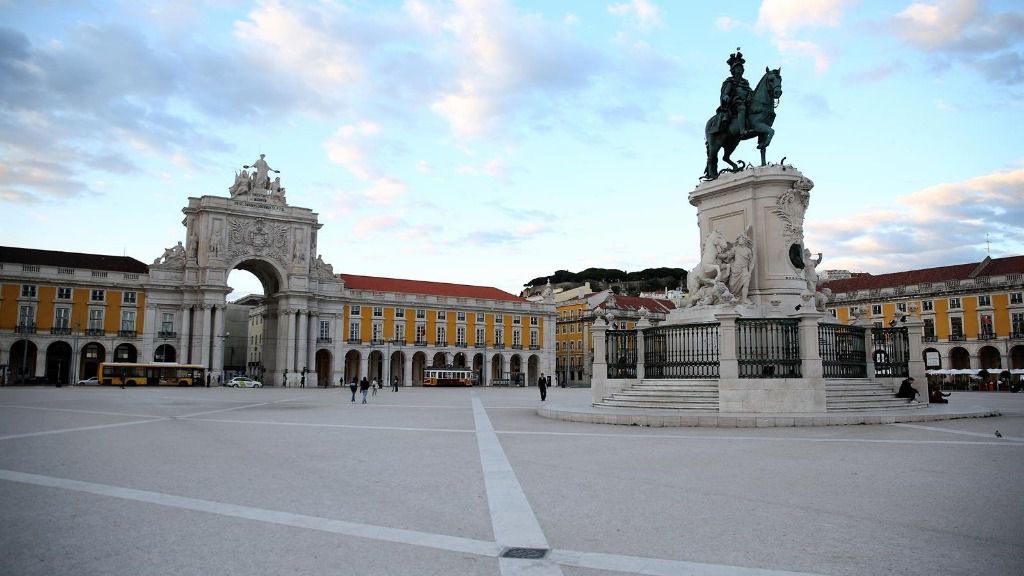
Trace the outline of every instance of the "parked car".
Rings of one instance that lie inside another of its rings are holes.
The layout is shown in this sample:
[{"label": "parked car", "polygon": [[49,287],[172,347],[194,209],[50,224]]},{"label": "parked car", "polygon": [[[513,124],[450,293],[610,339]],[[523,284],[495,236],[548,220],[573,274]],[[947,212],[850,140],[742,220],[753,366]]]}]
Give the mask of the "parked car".
[{"label": "parked car", "polygon": [[77,381],[77,385],[99,385],[100,383],[98,377],[94,376],[89,378]]},{"label": "parked car", "polygon": [[225,385],[230,387],[251,388],[259,388],[263,387],[261,382],[242,376],[231,378]]}]

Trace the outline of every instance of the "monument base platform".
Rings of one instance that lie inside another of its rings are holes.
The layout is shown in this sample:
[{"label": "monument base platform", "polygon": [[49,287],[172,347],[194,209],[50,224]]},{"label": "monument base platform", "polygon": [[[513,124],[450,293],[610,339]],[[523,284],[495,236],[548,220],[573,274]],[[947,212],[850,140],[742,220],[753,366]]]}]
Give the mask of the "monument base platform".
[{"label": "monument base platform", "polygon": [[800,427],[924,422],[970,418],[994,417],[1002,415],[998,409],[977,405],[962,405],[955,401],[948,404],[916,405],[919,407],[900,410],[880,410],[798,413],[777,413],[763,414],[716,412],[597,406],[590,405],[589,396],[580,396],[543,403],[536,412],[542,417],[563,421],[653,427],[702,427],[735,428]]}]

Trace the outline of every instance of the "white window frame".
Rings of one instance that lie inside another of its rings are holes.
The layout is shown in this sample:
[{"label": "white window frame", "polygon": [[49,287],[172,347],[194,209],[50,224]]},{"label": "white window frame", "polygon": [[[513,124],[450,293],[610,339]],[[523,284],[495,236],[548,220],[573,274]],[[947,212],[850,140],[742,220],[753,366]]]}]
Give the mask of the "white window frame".
[{"label": "white window frame", "polygon": [[978,295],[978,307],[992,307],[991,299],[991,295]]},{"label": "white window frame", "polygon": [[426,310],[424,309],[416,309],[416,313],[415,318],[418,320],[425,320],[426,316]]},{"label": "white window frame", "polygon": [[372,332],[371,337],[372,341],[376,342],[380,342],[384,340],[384,328],[382,322],[374,322],[372,325]]},{"label": "white window frame", "polygon": [[466,344],[466,328],[463,324],[456,327],[456,345],[462,346]]},{"label": "white window frame", "polygon": [[123,291],[122,294],[122,304],[137,304],[137,291]]},{"label": "white window frame", "polygon": [[436,335],[435,344],[440,345],[447,345],[447,336],[446,325],[440,324],[436,326]]},{"label": "white window frame", "polygon": [[358,320],[351,320],[349,323],[349,327],[348,340],[351,342],[361,342],[361,322]]},{"label": "white window frame", "polygon": [[465,322],[466,320],[466,313],[462,311],[458,311],[457,313],[456,320],[459,322]]},{"label": "white window frame", "polygon": [[[56,299],[63,301],[68,301],[72,300],[73,296],[73,288],[67,287],[57,287],[56,294]],[[62,292],[67,293],[63,296]]]},{"label": "white window frame", "polygon": [[19,305],[18,326],[32,327],[36,325],[36,306],[32,303],[24,303]]},{"label": "white window frame", "polygon": [[1014,292],[1009,294],[1009,302],[1012,306],[1012,304],[1024,304],[1024,292]]},{"label": "white window frame", "polygon": [[174,332],[175,324],[175,314],[172,312],[163,312],[161,318],[161,327],[160,332],[169,333]]},{"label": "white window frame", "polygon": [[538,339],[539,335],[537,330],[531,330],[530,333],[530,346],[533,347],[538,346]]},{"label": "white window frame", "polygon": [[394,337],[396,340],[403,341],[405,340],[405,327],[404,323],[398,323],[394,325]]},{"label": "white window frame", "polygon": [[38,290],[37,286],[33,284],[21,284],[20,298],[28,298],[32,299],[37,298]]},{"label": "white window frame", "polygon": [[871,315],[873,316],[877,316],[882,314],[882,305],[880,304],[872,304],[871,307]]},{"label": "white window frame", "polygon": [[361,316],[361,306],[357,305],[351,305],[350,308],[350,316],[356,317]]},{"label": "white window frame", "polygon": [[318,330],[318,339],[325,340],[331,338],[330,324],[330,320],[320,320]]},{"label": "white window frame", "polygon": [[484,323],[485,321],[485,314],[483,313],[477,313],[476,316],[476,322],[479,323]]},{"label": "white window frame", "polygon": [[136,331],[136,310],[122,310],[121,319],[121,324],[120,331]]},{"label": "white window frame", "polygon": [[504,338],[503,336],[504,332],[503,328],[499,327],[495,327],[494,334],[494,345],[504,345]]},{"label": "white window frame", "polygon": [[383,316],[383,307],[379,306],[376,306],[372,307],[372,316],[376,318],[382,318]]},{"label": "white window frame", "polygon": [[922,311],[929,312],[933,311],[934,309],[933,301],[931,300],[923,300],[922,303]]},{"label": "white window frame", "polygon": [[485,337],[485,328],[481,326],[477,326],[475,333],[475,344],[486,344]]},{"label": "white window frame", "polygon": [[104,330],[104,308],[90,308],[88,315],[88,330]]},{"label": "white window frame", "polygon": [[438,321],[446,321],[447,319],[446,311],[442,310],[437,310],[439,311],[436,311],[435,319]]},{"label": "white window frame", "polygon": [[90,302],[105,302],[105,289],[91,289],[90,292]]},{"label": "white window frame", "polygon": [[907,304],[904,302],[897,302],[896,305],[896,310],[901,313],[906,313],[907,309]]},{"label": "white window frame", "polygon": [[405,309],[400,307],[395,307],[394,312],[395,318],[405,318]]},{"label": "white window frame", "polygon": [[961,301],[959,297],[952,297],[948,299],[949,310],[957,310],[961,309]]},{"label": "white window frame", "polygon": [[522,319],[521,315],[513,315],[512,325],[521,325],[522,323]]},{"label": "white window frame", "polygon": [[415,335],[416,339],[415,342],[420,343],[427,342],[425,337],[426,333],[426,323],[417,323],[415,329],[416,330]]},{"label": "white window frame", "polygon": [[539,325],[538,318],[537,316],[530,316],[530,325],[533,326],[537,326]]},{"label": "white window frame", "polygon": [[70,329],[71,308],[68,306],[56,306],[54,310],[54,328],[61,329]]}]

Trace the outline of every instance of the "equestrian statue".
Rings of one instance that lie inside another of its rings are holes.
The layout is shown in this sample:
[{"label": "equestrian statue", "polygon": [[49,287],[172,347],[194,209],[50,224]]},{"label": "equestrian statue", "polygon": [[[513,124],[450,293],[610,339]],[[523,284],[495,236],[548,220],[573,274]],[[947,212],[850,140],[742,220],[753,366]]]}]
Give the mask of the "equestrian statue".
[{"label": "equestrian statue", "polygon": [[[772,70],[766,67],[764,75],[755,88],[751,89],[747,80],[743,77],[745,60],[739,49],[726,60],[732,75],[722,83],[720,103],[715,115],[708,120],[705,131],[707,158],[707,165],[703,176],[703,180],[715,180],[722,172],[737,172],[744,168],[729,159],[741,140],[757,137],[762,166],[765,166],[765,151],[775,134],[772,125],[776,115],[774,110],[782,94],[781,68]],[[724,149],[723,159],[731,168],[718,171],[718,151]]]}]

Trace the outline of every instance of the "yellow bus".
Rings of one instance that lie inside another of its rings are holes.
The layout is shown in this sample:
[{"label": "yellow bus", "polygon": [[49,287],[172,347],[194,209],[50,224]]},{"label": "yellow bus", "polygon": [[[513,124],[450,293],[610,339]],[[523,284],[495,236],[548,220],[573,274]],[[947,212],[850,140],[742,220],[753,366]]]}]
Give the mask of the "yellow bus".
[{"label": "yellow bus", "polygon": [[98,375],[101,384],[108,385],[127,385],[131,386],[142,385],[195,386],[205,385],[205,368],[200,365],[169,363],[123,363],[107,362],[99,364]]},{"label": "yellow bus", "polygon": [[423,386],[473,386],[477,380],[477,376],[476,372],[467,368],[443,367],[441,368],[428,368],[424,370],[424,375]]}]

